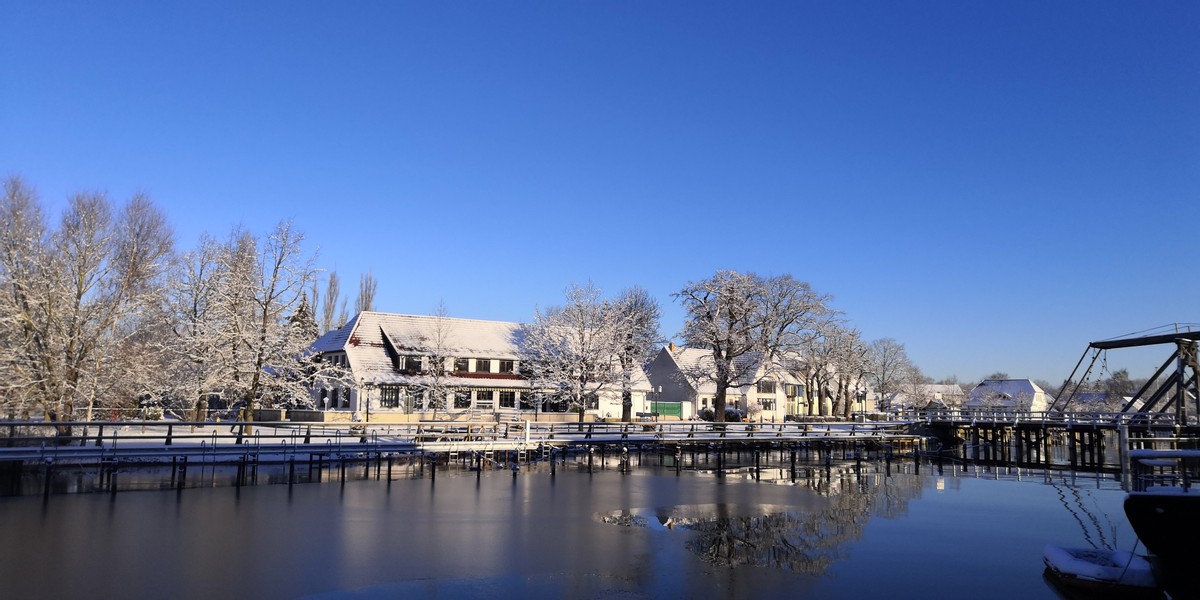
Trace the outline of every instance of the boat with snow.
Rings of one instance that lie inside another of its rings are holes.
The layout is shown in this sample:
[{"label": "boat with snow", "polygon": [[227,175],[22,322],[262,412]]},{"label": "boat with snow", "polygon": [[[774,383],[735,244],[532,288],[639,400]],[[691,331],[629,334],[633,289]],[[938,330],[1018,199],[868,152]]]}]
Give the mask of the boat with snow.
[{"label": "boat with snow", "polygon": [[1130,464],[1134,468],[1133,487],[1125,499],[1124,509],[1132,527],[1148,550],[1168,564],[1181,563],[1188,558],[1194,563],[1198,551],[1197,544],[1200,540],[1200,492],[1192,484],[1195,469],[1200,465],[1200,450],[1130,450]]},{"label": "boat with snow", "polygon": [[1067,548],[1047,544],[1043,552],[1043,560],[1048,572],[1062,585],[1089,593],[1125,597],[1158,597],[1159,591],[1152,565],[1146,557],[1120,550]]},{"label": "boat with snow", "polygon": [[1156,449],[1138,449],[1129,451],[1129,465],[1132,471],[1131,488],[1124,502],[1124,511],[1135,533],[1148,550],[1154,555],[1162,583],[1176,597],[1200,597],[1200,578],[1195,573],[1195,561],[1200,552],[1200,493],[1192,483],[1200,472],[1200,450]]}]

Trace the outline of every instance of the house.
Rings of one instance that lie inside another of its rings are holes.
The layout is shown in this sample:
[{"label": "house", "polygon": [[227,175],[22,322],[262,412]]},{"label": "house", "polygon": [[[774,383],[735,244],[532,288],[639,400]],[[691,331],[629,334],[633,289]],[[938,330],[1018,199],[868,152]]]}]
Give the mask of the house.
[{"label": "house", "polygon": [[888,395],[886,404],[891,410],[929,409],[949,408],[962,406],[966,398],[962,388],[956,384],[923,384],[904,385],[901,391]]},{"label": "house", "polygon": [[[648,367],[648,376],[652,390],[652,401],[657,413],[687,419],[697,416],[702,411],[713,407],[717,388],[713,379],[715,367],[711,351],[694,348],[682,348],[670,344],[662,349]],[[734,360],[734,369],[741,374],[737,382],[726,391],[726,408],[742,411],[748,418],[766,421],[783,421],[788,414],[807,414],[807,402],[803,383],[784,369],[763,362],[763,354],[755,352],[742,355]]]},{"label": "house", "polygon": [[972,389],[964,404],[964,408],[973,409],[1000,408],[1004,409],[1039,412],[1048,410],[1055,400],[1030,379],[1015,379],[993,380],[989,379],[982,382]]},{"label": "house", "polygon": [[[547,390],[535,389],[522,371],[519,352],[520,327],[518,323],[371,312],[358,313],[349,323],[320,337],[311,348],[321,359],[342,367],[348,374],[342,383],[316,387],[312,396],[321,420],[346,420],[352,415],[372,421],[405,422],[436,418],[497,418],[503,416],[544,420],[578,420],[578,413],[567,411],[567,402]],[[615,388],[599,392],[586,413],[592,419],[621,416],[621,390]],[[634,412],[648,412],[649,383],[640,371],[635,375],[633,396]]]}]

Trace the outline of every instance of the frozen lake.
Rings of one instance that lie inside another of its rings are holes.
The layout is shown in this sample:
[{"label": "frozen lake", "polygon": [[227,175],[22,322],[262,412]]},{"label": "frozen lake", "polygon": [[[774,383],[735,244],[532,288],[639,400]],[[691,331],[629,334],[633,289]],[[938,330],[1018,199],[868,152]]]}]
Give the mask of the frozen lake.
[{"label": "frozen lake", "polygon": [[153,597],[192,598],[501,598],[518,597],[607,598],[864,598],[1058,598],[1042,577],[1041,551],[1045,543],[1084,547],[1108,544],[1129,551],[1136,541],[1120,509],[1124,494],[1111,476],[1028,470],[922,466],[866,463],[863,471],[806,467],[795,484],[771,471],[760,482],[745,474],[715,478],[711,473],[642,466],[627,474],[610,467],[591,474],[579,465],[560,466],[553,477],[544,463],[519,472],[443,470],[431,477],[304,484],[87,494],[0,498],[0,574],[5,597],[114,598]]}]

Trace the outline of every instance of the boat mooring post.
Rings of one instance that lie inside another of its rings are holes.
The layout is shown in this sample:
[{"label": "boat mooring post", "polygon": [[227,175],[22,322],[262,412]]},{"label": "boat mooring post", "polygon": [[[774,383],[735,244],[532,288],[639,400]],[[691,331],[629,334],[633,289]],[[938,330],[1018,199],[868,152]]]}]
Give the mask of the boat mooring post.
[{"label": "boat mooring post", "polygon": [[179,471],[179,475],[176,482],[177,490],[182,491],[185,487],[188,463],[188,456],[183,456],[180,462]]},{"label": "boat mooring post", "polygon": [[50,460],[46,460],[43,466],[43,480],[44,484],[43,493],[43,502],[48,501],[51,487],[51,478],[52,464]]}]

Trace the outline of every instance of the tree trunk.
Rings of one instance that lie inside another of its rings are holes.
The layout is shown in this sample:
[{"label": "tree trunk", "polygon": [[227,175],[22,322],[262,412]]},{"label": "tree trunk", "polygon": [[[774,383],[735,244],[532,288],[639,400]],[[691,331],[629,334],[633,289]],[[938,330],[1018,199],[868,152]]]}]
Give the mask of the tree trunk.
[{"label": "tree trunk", "polygon": [[246,401],[246,405],[243,409],[243,419],[246,423],[243,430],[245,435],[253,435],[253,417],[254,401],[252,396],[247,395]]},{"label": "tree trunk", "polygon": [[719,380],[716,386],[717,388],[714,397],[713,409],[714,413],[713,418],[714,422],[725,423],[726,396],[727,388],[727,384]]},{"label": "tree trunk", "polygon": [[632,422],[632,392],[627,389],[622,392],[622,407],[621,420],[624,422]]}]

